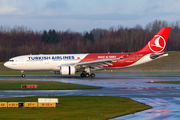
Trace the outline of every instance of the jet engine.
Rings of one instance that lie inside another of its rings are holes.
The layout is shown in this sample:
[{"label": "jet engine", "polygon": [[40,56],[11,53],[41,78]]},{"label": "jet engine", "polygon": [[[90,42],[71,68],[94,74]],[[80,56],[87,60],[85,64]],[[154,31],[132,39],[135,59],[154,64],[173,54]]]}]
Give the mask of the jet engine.
[{"label": "jet engine", "polygon": [[75,74],[76,70],[74,66],[61,66],[60,69],[60,74],[63,75],[71,75]]}]

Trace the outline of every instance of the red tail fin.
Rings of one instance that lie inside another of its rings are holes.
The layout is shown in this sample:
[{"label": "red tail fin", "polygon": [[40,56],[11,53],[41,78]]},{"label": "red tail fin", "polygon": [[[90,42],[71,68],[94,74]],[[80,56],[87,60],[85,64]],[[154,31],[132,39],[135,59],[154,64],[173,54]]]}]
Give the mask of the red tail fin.
[{"label": "red tail fin", "polygon": [[154,53],[158,52],[162,53],[164,51],[166,44],[171,28],[172,27],[163,27],[148,43],[145,47],[135,53]]}]

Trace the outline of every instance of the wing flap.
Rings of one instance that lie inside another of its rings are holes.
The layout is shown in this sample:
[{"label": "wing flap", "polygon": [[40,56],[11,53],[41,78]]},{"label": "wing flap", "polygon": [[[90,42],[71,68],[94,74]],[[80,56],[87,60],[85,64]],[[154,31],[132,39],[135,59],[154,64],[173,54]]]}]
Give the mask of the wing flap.
[{"label": "wing flap", "polygon": [[74,63],[70,64],[65,64],[68,66],[76,66],[78,68],[82,68],[89,67],[95,69],[103,68],[104,66],[108,67],[110,65],[114,65],[112,64],[113,62],[114,61],[123,59],[127,59],[125,58],[116,58],[112,59],[103,59],[91,61],[85,62]]}]

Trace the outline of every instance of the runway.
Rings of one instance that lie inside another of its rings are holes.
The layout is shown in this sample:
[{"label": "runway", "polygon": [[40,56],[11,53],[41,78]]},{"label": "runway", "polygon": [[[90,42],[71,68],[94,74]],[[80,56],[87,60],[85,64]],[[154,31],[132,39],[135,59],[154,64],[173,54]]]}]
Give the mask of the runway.
[{"label": "runway", "polygon": [[147,110],[132,114],[112,119],[113,120],[122,120],[126,119],[131,120],[136,120],[138,119],[145,120],[149,119],[154,120],[170,120],[179,119],[180,117],[179,110],[180,112],[180,85],[176,84],[148,83],[151,81],[171,81],[169,80],[175,81],[180,80],[180,77],[135,77],[121,76],[115,75],[117,76],[109,75],[102,75],[105,73],[99,73],[96,78],[92,79],[76,77],[75,78],[71,77],[28,77],[24,78],[18,77],[0,77],[0,80],[24,80],[47,81],[54,81],[72,83],[78,84],[98,86],[103,87],[102,89],[88,90],[38,90],[34,91],[30,90],[14,91],[0,91],[0,98],[14,97],[35,96],[40,96],[67,95],[87,95],[110,96],[116,96],[127,97],[132,99],[149,105],[153,107],[152,109]]}]

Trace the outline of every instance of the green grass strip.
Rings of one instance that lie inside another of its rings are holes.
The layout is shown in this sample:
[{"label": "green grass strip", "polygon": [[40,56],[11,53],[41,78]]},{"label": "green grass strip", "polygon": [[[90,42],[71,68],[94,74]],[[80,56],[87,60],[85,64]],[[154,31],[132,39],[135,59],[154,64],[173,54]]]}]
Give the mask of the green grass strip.
[{"label": "green grass strip", "polygon": [[[75,84],[65,83],[50,81],[23,81],[7,80],[1,80],[0,83],[0,90],[68,90],[81,89],[98,89],[101,87],[89,86],[85,85],[81,85]],[[22,89],[21,86],[22,85],[38,85],[38,88],[28,88]]]},{"label": "green grass strip", "polygon": [[155,81],[152,83],[163,83],[176,84],[180,84],[180,81]]},{"label": "green grass strip", "polygon": [[[117,97],[103,96],[50,96],[50,98],[57,98],[59,99],[59,103],[58,103],[56,108],[0,108],[0,119],[6,120],[7,119],[25,119],[32,120],[30,119],[37,120],[47,120],[51,119],[66,120],[88,120],[89,117],[90,119],[91,120],[104,120],[106,119],[124,115],[129,114],[133,114],[136,112],[151,108],[153,107],[149,106],[148,106],[142,103],[132,100],[128,98]],[[0,102],[37,102],[37,101],[39,97],[22,97],[18,98],[0,98]],[[47,98],[49,97],[44,97]]]}]

